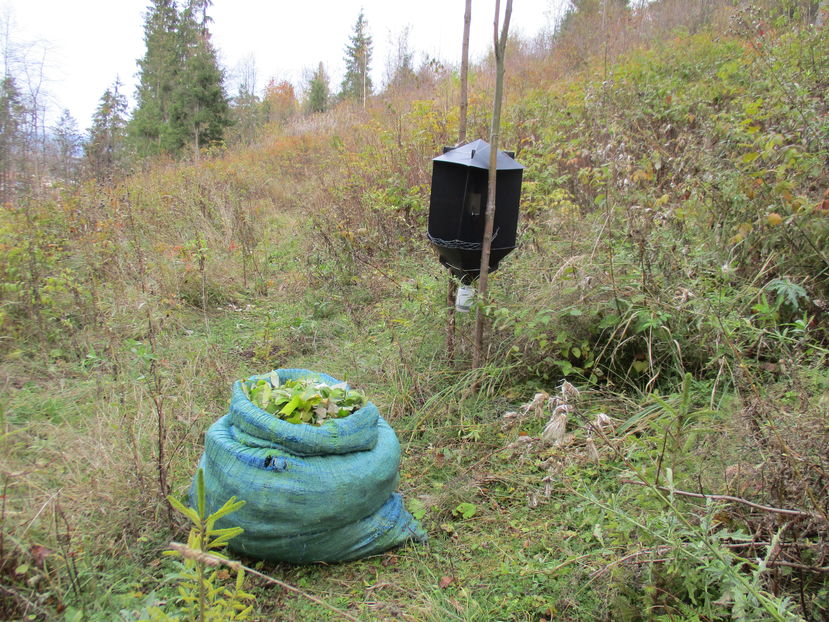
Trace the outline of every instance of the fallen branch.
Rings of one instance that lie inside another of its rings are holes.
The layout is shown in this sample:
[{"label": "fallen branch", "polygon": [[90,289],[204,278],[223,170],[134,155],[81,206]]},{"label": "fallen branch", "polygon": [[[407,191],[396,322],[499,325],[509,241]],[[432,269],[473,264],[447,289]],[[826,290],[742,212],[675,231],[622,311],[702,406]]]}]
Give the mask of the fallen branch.
[{"label": "fallen branch", "polygon": [[[613,567],[639,557],[650,554],[662,554],[670,551],[673,547],[668,545],[664,545],[653,549],[647,549],[635,552],[627,555],[611,562],[604,567],[596,571],[591,574],[591,580],[595,579],[603,575]],[[666,560],[644,560],[652,563]]]},{"label": "fallen branch", "polygon": [[[590,577],[591,581],[600,577],[616,566],[643,556],[650,555],[664,555],[677,547],[670,545],[663,545],[650,549],[646,549],[632,553],[611,562],[604,567],[592,573]],[[829,573],[829,567],[822,567],[808,566],[792,562],[777,560],[767,562],[767,568],[782,566],[790,567],[810,572],[821,573]],[[732,549],[758,547],[761,546],[769,546],[771,542],[745,542],[743,543],[737,543],[721,544],[725,548]],[[647,563],[666,563],[670,558],[658,558],[656,559],[648,559],[638,560],[634,563],[640,564]]]},{"label": "fallen branch", "polygon": [[179,553],[183,558],[193,560],[213,567],[223,565],[235,571],[242,569],[246,572],[304,597],[319,605],[329,609],[345,619],[355,622],[360,621],[348,613],[332,605],[287,583],[276,579],[246,566],[237,561],[224,559],[198,550],[193,549],[184,544],[173,541],[169,543],[171,549]]},{"label": "fallen branch", "polygon": [[801,518],[807,518],[816,519],[825,522],[829,522],[826,517],[814,512],[809,512],[768,506],[752,502],[745,499],[729,495],[707,494],[690,492],[651,484],[633,480],[622,480],[623,483],[654,488],[666,493],[695,498],[735,502],[763,511]]},{"label": "fallen branch", "polygon": [[829,566],[820,567],[808,566],[791,562],[774,560],[776,561],[769,563],[769,567],[778,566],[782,566],[789,567],[805,571],[819,573],[824,573],[829,574]]}]

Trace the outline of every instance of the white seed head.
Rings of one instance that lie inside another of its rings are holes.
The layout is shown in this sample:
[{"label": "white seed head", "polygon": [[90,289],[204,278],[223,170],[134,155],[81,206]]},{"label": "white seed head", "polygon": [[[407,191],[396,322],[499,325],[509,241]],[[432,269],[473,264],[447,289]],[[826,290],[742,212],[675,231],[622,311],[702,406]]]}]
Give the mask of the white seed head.
[{"label": "white seed head", "polygon": [[565,410],[565,413],[555,414],[551,417],[544,429],[541,436],[542,440],[550,444],[559,444],[563,439],[565,435],[567,422],[568,418]]},{"label": "white seed head", "polygon": [[680,287],[676,290],[674,298],[681,304],[682,304],[695,297],[694,293],[687,289],[688,288]]},{"label": "white seed head", "polygon": [[614,423],[611,417],[605,413],[598,413],[593,423],[594,427],[600,430],[609,429],[614,429]]},{"label": "white seed head", "polygon": [[566,402],[561,398],[557,396],[553,396],[548,399],[546,403],[546,408],[552,412],[555,408],[561,404]]},{"label": "white seed head", "polygon": [[552,416],[563,415],[568,415],[574,408],[568,404],[560,404],[556,406],[552,413]]},{"label": "white seed head", "polygon": [[587,453],[591,460],[598,464],[600,461],[600,457],[596,447],[595,443],[592,438],[587,438],[586,445]]},{"label": "white seed head", "polygon": [[576,399],[580,396],[580,391],[573,385],[569,382],[565,380],[562,384],[561,388],[561,392],[565,399],[565,400]]},{"label": "white seed head", "polygon": [[526,447],[538,439],[534,437],[528,436],[519,436],[516,440],[506,446],[505,449],[516,449],[520,447]]},{"label": "white seed head", "polygon": [[526,404],[522,406],[524,413],[528,413],[531,411],[539,412],[548,398],[549,400],[549,394],[543,391],[535,394],[532,400]]}]

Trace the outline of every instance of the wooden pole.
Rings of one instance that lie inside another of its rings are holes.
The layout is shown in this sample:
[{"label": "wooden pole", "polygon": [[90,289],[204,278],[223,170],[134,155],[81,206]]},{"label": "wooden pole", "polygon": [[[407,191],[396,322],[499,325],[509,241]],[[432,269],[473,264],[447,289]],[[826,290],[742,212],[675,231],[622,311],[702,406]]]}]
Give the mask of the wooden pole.
[{"label": "wooden pole", "polygon": [[512,0],[507,0],[505,10],[503,25],[499,39],[498,31],[500,11],[500,0],[496,0],[494,26],[494,47],[496,63],[496,82],[490,138],[490,150],[487,198],[485,217],[485,223],[478,289],[478,300],[473,357],[473,368],[482,367],[484,355],[483,338],[485,317],[484,308],[488,302],[488,282],[489,262],[494,224],[497,169],[497,155],[499,146],[501,110],[502,106],[504,74],[504,63],[507,39],[512,6]]},{"label": "wooden pole", "polygon": [[457,293],[457,284],[451,273],[448,281],[447,302],[447,314],[446,339],[447,357],[450,365],[454,365],[455,359],[456,313],[455,304]]},{"label": "wooden pole", "polygon": [[[460,105],[459,128],[457,146],[462,145],[466,141],[468,101],[468,58],[471,17],[471,0],[466,0],[465,7],[460,80]],[[456,326],[455,303],[457,292],[457,283],[450,274],[448,285],[447,298],[447,334],[446,338],[447,354],[450,363],[454,363],[455,357],[455,346]]]},{"label": "wooden pole", "polygon": [[462,54],[460,80],[460,111],[459,124],[458,145],[462,144],[466,139],[467,123],[468,101],[468,61],[469,43],[471,20],[471,0],[466,0],[465,6],[463,38],[462,43]]}]

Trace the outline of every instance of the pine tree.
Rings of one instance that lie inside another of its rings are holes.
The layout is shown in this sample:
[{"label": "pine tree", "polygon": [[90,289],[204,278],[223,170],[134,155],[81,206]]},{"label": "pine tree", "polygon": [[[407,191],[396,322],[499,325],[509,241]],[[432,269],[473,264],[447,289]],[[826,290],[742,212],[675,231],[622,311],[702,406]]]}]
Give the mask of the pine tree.
[{"label": "pine tree", "polygon": [[350,42],[346,47],[346,55],[344,59],[346,64],[346,73],[341,86],[341,97],[359,100],[365,106],[367,98],[372,92],[372,82],[369,75],[372,52],[372,37],[367,33],[368,24],[361,9],[354,27],[354,31],[350,38]]},{"label": "pine tree", "polygon": [[312,77],[309,85],[308,96],[306,102],[306,110],[310,113],[324,112],[328,107],[330,94],[329,81],[322,62],[320,62],[317,70]]},{"label": "pine tree", "polygon": [[93,116],[88,142],[85,146],[85,155],[91,175],[102,181],[106,180],[123,171],[125,165],[126,147],[126,124],[127,102],[126,98],[120,91],[121,83],[117,79],[112,87],[105,91]]}]

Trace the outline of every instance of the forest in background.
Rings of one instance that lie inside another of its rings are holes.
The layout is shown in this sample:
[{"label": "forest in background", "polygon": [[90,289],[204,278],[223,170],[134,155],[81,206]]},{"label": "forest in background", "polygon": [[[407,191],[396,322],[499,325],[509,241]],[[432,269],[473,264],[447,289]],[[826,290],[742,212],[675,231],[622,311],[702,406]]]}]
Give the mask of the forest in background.
[{"label": "forest in background", "polygon": [[[3,205],[0,211],[0,471],[3,490],[0,535],[0,615],[7,619],[148,620],[155,606],[176,614],[176,568],[160,551],[187,530],[165,499],[187,494],[206,428],[225,411],[233,380],[279,367],[307,367],[346,379],[376,403],[403,445],[401,491],[431,540],[343,566],[255,565],[262,571],[363,620],[823,620],[829,611],[828,376],[829,222],[829,47],[821,2],[794,1],[754,3],[662,0],[635,7],[613,0],[583,0],[546,37],[509,40],[502,140],[525,167],[518,248],[492,277],[485,366],[470,369],[472,321],[459,314],[455,359],[446,353],[447,276],[425,241],[432,158],[457,139],[459,81],[455,69],[428,64],[394,86],[274,118],[259,112],[266,98],[249,93],[254,115],[223,126],[223,142],[170,132],[144,143],[178,145],[163,153],[129,153],[125,166],[68,174],[23,139],[4,152]],[[249,576],[253,619],[318,619],[329,614],[313,601]],[[469,138],[488,138],[494,74],[492,57],[470,68]],[[241,111],[228,102],[228,119]]]}]

